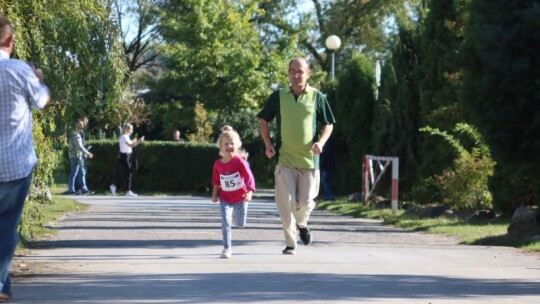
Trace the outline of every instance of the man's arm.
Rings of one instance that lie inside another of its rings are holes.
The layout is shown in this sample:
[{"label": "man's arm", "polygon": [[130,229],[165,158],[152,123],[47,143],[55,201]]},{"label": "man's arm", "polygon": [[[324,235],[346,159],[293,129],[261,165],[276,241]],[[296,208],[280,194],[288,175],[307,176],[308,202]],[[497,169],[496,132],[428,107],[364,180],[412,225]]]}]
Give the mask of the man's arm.
[{"label": "man's arm", "polygon": [[48,105],[51,101],[51,95],[49,90],[47,86],[45,85],[43,71],[39,68],[32,67],[32,70],[39,81],[39,89],[37,90],[38,94],[37,98],[34,99],[34,106],[38,109],[42,109]]},{"label": "man's arm", "polygon": [[313,153],[318,154],[322,153],[324,145],[325,145],[333,130],[333,125],[331,124],[327,124],[329,125],[324,125],[320,136],[318,141],[313,144],[312,149]]},{"label": "man's arm", "polygon": [[328,124],[330,125],[324,125],[320,136],[318,142],[322,144],[324,146],[329,138],[333,130],[333,124]]},{"label": "man's arm", "polygon": [[259,122],[261,136],[265,144],[265,153],[268,158],[273,158],[276,153],[275,149],[271,141],[269,130],[269,122],[263,119],[260,119]]}]

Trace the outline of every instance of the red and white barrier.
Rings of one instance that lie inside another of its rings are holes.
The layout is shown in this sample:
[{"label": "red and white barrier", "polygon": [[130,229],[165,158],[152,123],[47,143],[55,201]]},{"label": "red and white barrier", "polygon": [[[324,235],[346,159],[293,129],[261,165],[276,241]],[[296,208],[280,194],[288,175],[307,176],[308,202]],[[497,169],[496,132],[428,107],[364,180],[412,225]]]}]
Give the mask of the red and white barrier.
[{"label": "red and white barrier", "polygon": [[[381,156],[365,155],[363,164],[362,185],[363,202],[366,203],[376,185],[391,162],[392,166],[392,183],[391,206],[393,211],[397,211],[398,202],[399,170],[399,157],[389,157]],[[374,173],[373,165],[375,161],[378,165],[379,173]]]}]

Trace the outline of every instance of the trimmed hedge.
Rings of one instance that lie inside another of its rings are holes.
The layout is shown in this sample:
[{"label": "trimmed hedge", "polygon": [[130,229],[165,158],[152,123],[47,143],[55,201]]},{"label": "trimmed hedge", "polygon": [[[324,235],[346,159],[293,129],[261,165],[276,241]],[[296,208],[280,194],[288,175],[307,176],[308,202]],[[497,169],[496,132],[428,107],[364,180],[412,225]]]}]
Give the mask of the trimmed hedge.
[{"label": "trimmed hedge", "polygon": [[[211,190],[211,180],[214,160],[218,159],[218,150],[215,144],[205,144],[185,142],[159,141],[146,141],[135,148],[139,163],[138,171],[134,174],[133,185],[134,191],[165,192],[206,192]],[[95,155],[88,162],[87,184],[91,190],[102,191],[108,191],[110,184],[116,182],[119,175],[120,166],[118,160],[119,149],[117,140],[92,140],[87,143],[92,146],[91,152]],[[245,147],[250,153],[249,162],[256,180],[257,187],[273,187],[273,173],[275,162],[266,158],[264,154],[264,146],[253,144]],[[64,161],[67,169],[66,175],[69,175],[69,161],[66,148]]]},{"label": "trimmed hedge", "polygon": [[[135,148],[139,162],[138,171],[134,174],[133,189],[137,191],[208,191],[211,186],[211,179],[214,161],[218,158],[218,148],[212,144],[204,144],[182,143],[159,141],[146,141]],[[101,140],[88,142],[92,147],[91,151],[95,157],[89,160],[88,165],[87,183],[92,190],[108,191],[109,185],[118,179],[120,166],[118,160],[119,147],[116,140]]]}]

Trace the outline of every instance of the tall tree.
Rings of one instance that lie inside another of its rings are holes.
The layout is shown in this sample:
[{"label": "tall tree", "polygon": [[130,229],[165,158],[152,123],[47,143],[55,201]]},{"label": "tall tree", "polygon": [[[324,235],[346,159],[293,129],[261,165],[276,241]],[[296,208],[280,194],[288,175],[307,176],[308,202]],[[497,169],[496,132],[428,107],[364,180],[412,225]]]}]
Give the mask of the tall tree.
[{"label": "tall tree", "polygon": [[471,18],[466,34],[466,54],[468,59],[465,63],[465,84],[463,90],[463,103],[489,144],[494,158],[497,162],[496,173],[497,177],[493,186],[495,204],[501,209],[506,211],[523,204],[540,204],[540,137],[540,61],[538,57],[540,50],[540,25],[538,16],[540,16],[540,0],[525,1],[473,0],[470,9]]},{"label": "tall tree", "polygon": [[66,111],[66,116],[70,119],[85,114],[93,117],[101,115],[103,108],[110,104],[116,104],[118,96],[122,96],[123,77],[117,77],[124,74],[124,65],[117,60],[123,60],[123,53],[116,38],[117,28],[110,18],[110,1],[79,0],[68,5],[63,1],[54,1],[36,0],[31,3],[22,1],[11,1],[7,7],[14,22],[18,24],[18,41],[14,56],[27,60],[38,62],[46,73],[49,85],[53,88],[53,99],[61,102]]},{"label": "tall tree", "polygon": [[123,45],[128,69],[128,73],[126,73],[126,78],[129,78],[142,68],[148,73],[159,68],[157,64],[158,55],[161,48],[161,38],[158,27],[159,19],[159,0],[114,0],[114,6],[118,23],[120,30],[120,38]]},{"label": "tall tree", "polygon": [[386,51],[388,46],[388,35],[386,34],[393,19],[402,17],[413,12],[418,1],[394,0],[383,0],[349,1],[345,0],[327,1],[312,0],[314,4],[314,13],[309,17],[314,19],[315,28],[309,34],[302,37],[301,44],[320,65],[323,69],[328,70],[330,65],[329,59],[330,51],[324,48],[323,52],[320,47],[325,47],[325,41],[328,36],[333,35],[339,36],[342,42],[341,57],[345,59],[337,62],[340,69],[347,64],[354,52],[352,50],[361,49],[364,53],[375,56]]},{"label": "tall tree", "polygon": [[124,67],[123,54],[115,37],[116,28],[109,18],[110,14],[109,0],[80,0],[71,2],[40,0],[29,1],[23,0],[0,0],[0,14],[5,14],[15,27],[16,43],[13,57],[27,61],[38,62],[44,71],[45,79],[52,93],[52,104],[44,111],[34,113],[34,135],[39,162],[33,176],[33,182],[26,210],[27,214],[23,217],[25,221],[31,221],[34,215],[39,213],[38,203],[47,199],[47,186],[53,178],[53,171],[57,163],[57,154],[53,146],[58,145],[59,134],[63,134],[63,127],[74,118],[84,114],[93,118],[103,125],[111,122],[104,113],[109,113],[106,108],[117,110],[119,96],[124,96],[123,83]]},{"label": "tall tree", "polygon": [[382,70],[381,91],[379,100],[375,104],[375,116],[373,126],[373,152],[379,155],[398,156],[400,160],[400,193],[408,194],[416,180],[416,173],[419,160],[420,135],[418,130],[421,124],[418,83],[420,79],[419,35],[414,25],[410,24],[402,24],[399,28],[398,37],[395,41],[391,56],[385,64]]},{"label": "tall tree", "polygon": [[338,184],[342,185],[340,190],[349,193],[358,189],[359,183],[354,181],[361,181],[362,156],[372,151],[372,135],[371,128],[373,120],[374,102],[373,86],[374,80],[373,69],[374,63],[362,55],[357,55],[349,64],[345,70],[339,75],[335,91],[334,110],[337,122],[335,128],[335,134],[337,142],[336,148],[339,165],[336,174],[340,180]]},{"label": "tall tree", "polygon": [[[462,69],[460,63],[460,56],[463,43],[464,28],[467,20],[467,3],[471,0],[431,0],[429,4],[429,10],[427,14],[421,39],[422,63],[423,78],[420,83],[420,96],[423,125],[446,131],[452,130],[457,123],[464,120],[458,103],[458,90],[462,82]],[[450,167],[454,158],[457,156],[454,151],[445,148],[442,139],[435,137],[425,137],[422,144],[421,154],[423,159],[419,171],[421,176],[428,177]]]},{"label": "tall tree", "polygon": [[192,99],[201,101],[209,109],[244,107],[253,107],[259,104],[263,96],[268,94],[264,79],[264,71],[260,69],[262,54],[262,48],[257,31],[250,22],[252,16],[258,12],[257,6],[253,1],[197,0],[168,0],[162,4],[161,31],[167,44],[164,61],[168,71],[163,80],[175,96],[191,95]]},{"label": "tall tree", "polygon": [[[380,0],[350,1],[346,0],[328,1],[313,0],[307,1],[281,0],[267,0],[262,2],[261,7],[266,13],[255,18],[259,23],[266,25],[268,36],[275,40],[282,41],[275,34],[287,37],[292,37],[298,48],[302,53],[310,57],[315,65],[314,69],[330,70],[330,51],[325,48],[325,41],[328,36],[335,35],[340,37],[342,44],[336,64],[342,69],[354,55],[355,50],[360,49],[365,53],[373,55],[386,51],[388,37],[386,33],[396,17],[400,17],[413,13],[420,0]],[[304,9],[300,10],[301,5]]]},{"label": "tall tree", "polygon": [[[153,103],[179,102],[178,115],[189,119],[183,121],[183,127],[194,130],[196,123],[192,118],[195,103],[199,102],[208,112],[207,117],[218,130],[217,124],[224,122],[226,118],[250,120],[245,126],[256,126],[256,116],[245,116],[255,111],[269,95],[272,85],[285,84],[287,63],[290,56],[293,43],[284,39],[280,41],[267,41],[269,45],[263,46],[264,37],[262,26],[253,20],[265,13],[260,7],[260,3],[250,0],[237,0],[233,1],[219,0],[189,1],[167,0],[161,2],[160,30],[166,46],[161,55],[164,69],[164,75],[151,83]],[[252,129],[247,132],[252,137]]]}]

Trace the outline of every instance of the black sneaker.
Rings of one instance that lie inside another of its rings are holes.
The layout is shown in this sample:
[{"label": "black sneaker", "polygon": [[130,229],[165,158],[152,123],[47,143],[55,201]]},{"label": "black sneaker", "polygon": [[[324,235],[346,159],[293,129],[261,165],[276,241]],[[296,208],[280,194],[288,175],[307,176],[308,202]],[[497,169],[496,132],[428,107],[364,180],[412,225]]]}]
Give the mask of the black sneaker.
[{"label": "black sneaker", "polygon": [[300,239],[301,239],[304,245],[308,245],[312,244],[312,236],[309,229],[307,227],[303,228],[301,228],[297,225],[300,235]]},{"label": "black sneaker", "polygon": [[295,255],[296,253],[296,252],[295,248],[287,246],[282,252],[284,254],[291,255]]},{"label": "black sneaker", "polygon": [[87,190],[88,191],[82,191],[82,195],[85,195],[86,196],[95,194],[95,191],[91,191]]}]

